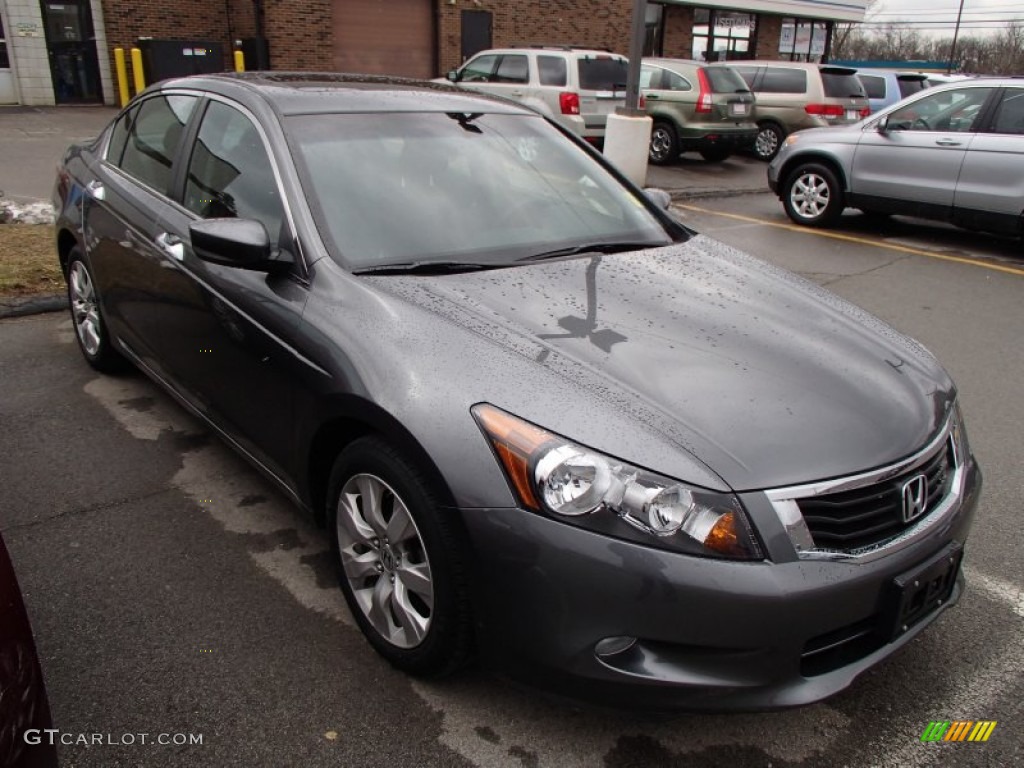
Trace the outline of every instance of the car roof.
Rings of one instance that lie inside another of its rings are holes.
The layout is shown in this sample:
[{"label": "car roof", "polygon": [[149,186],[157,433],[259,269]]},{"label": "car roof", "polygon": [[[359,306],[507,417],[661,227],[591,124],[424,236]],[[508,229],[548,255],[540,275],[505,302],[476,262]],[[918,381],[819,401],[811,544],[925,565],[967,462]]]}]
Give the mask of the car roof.
[{"label": "car roof", "polygon": [[705,67],[715,65],[722,66],[725,62],[719,63],[704,62],[690,59],[679,59],[663,57],[644,57],[641,64],[649,64],[668,68],[679,65],[684,65],[688,67]]},{"label": "car roof", "polygon": [[449,85],[399,77],[313,72],[278,72],[274,71],[200,75],[163,81],[159,85],[160,89],[193,88],[243,100],[259,97],[283,115],[376,112],[445,112],[468,113],[477,112],[536,115],[533,111],[502,98],[462,89]]}]

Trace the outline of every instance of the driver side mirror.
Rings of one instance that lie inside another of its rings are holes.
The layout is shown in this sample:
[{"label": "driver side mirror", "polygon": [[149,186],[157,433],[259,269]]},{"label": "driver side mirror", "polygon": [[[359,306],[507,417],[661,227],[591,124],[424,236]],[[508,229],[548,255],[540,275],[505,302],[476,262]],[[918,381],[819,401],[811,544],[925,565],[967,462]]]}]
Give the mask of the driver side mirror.
[{"label": "driver side mirror", "polygon": [[887,116],[880,119],[876,125],[876,129],[878,133],[884,135],[889,132],[889,120],[888,116]]},{"label": "driver side mirror", "polygon": [[272,247],[264,224],[256,220],[233,218],[212,218],[191,223],[189,232],[193,250],[198,258],[218,265],[272,273],[280,273],[291,268],[292,260],[289,255]]},{"label": "driver side mirror", "polygon": [[648,187],[643,190],[645,194],[659,209],[667,211],[671,205],[672,199],[668,192],[659,188]]},{"label": "driver side mirror", "polygon": [[459,79],[459,75],[458,70],[453,69],[447,72],[446,76],[447,80],[453,83],[457,83]]}]

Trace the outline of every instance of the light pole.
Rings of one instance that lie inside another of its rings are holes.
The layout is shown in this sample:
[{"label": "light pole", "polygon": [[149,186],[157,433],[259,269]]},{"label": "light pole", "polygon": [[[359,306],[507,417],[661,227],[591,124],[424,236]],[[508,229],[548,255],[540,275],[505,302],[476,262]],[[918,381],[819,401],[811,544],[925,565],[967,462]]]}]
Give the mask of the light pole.
[{"label": "light pole", "polygon": [[957,41],[964,4],[964,0],[960,0],[959,7],[954,34],[949,55],[949,59],[947,63],[947,75],[951,73],[953,67]]}]

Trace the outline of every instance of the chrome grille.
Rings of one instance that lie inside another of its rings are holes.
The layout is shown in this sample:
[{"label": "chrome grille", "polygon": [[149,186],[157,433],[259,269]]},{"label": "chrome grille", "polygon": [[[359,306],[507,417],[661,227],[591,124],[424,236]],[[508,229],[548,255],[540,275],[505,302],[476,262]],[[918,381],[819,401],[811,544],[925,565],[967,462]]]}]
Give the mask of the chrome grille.
[{"label": "chrome grille", "polygon": [[800,510],[814,543],[816,549],[844,552],[850,552],[876,546],[901,534],[915,524],[916,520],[907,523],[902,520],[903,501],[902,488],[910,479],[922,474],[926,475],[928,492],[923,517],[932,512],[950,492],[955,466],[953,440],[951,436],[919,465],[895,477],[874,484],[834,493],[797,499]]}]

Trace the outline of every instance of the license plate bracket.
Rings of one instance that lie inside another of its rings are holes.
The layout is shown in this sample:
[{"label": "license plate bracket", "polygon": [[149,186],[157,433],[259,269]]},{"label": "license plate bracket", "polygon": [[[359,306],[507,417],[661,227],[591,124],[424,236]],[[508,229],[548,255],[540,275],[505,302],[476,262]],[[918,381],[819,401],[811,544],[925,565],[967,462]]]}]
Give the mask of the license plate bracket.
[{"label": "license plate bracket", "polygon": [[894,578],[890,583],[886,600],[886,609],[883,613],[884,618],[883,631],[890,640],[898,638],[948,600],[955,586],[962,559],[963,549],[961,545],[953,543],[922,564]]}]

